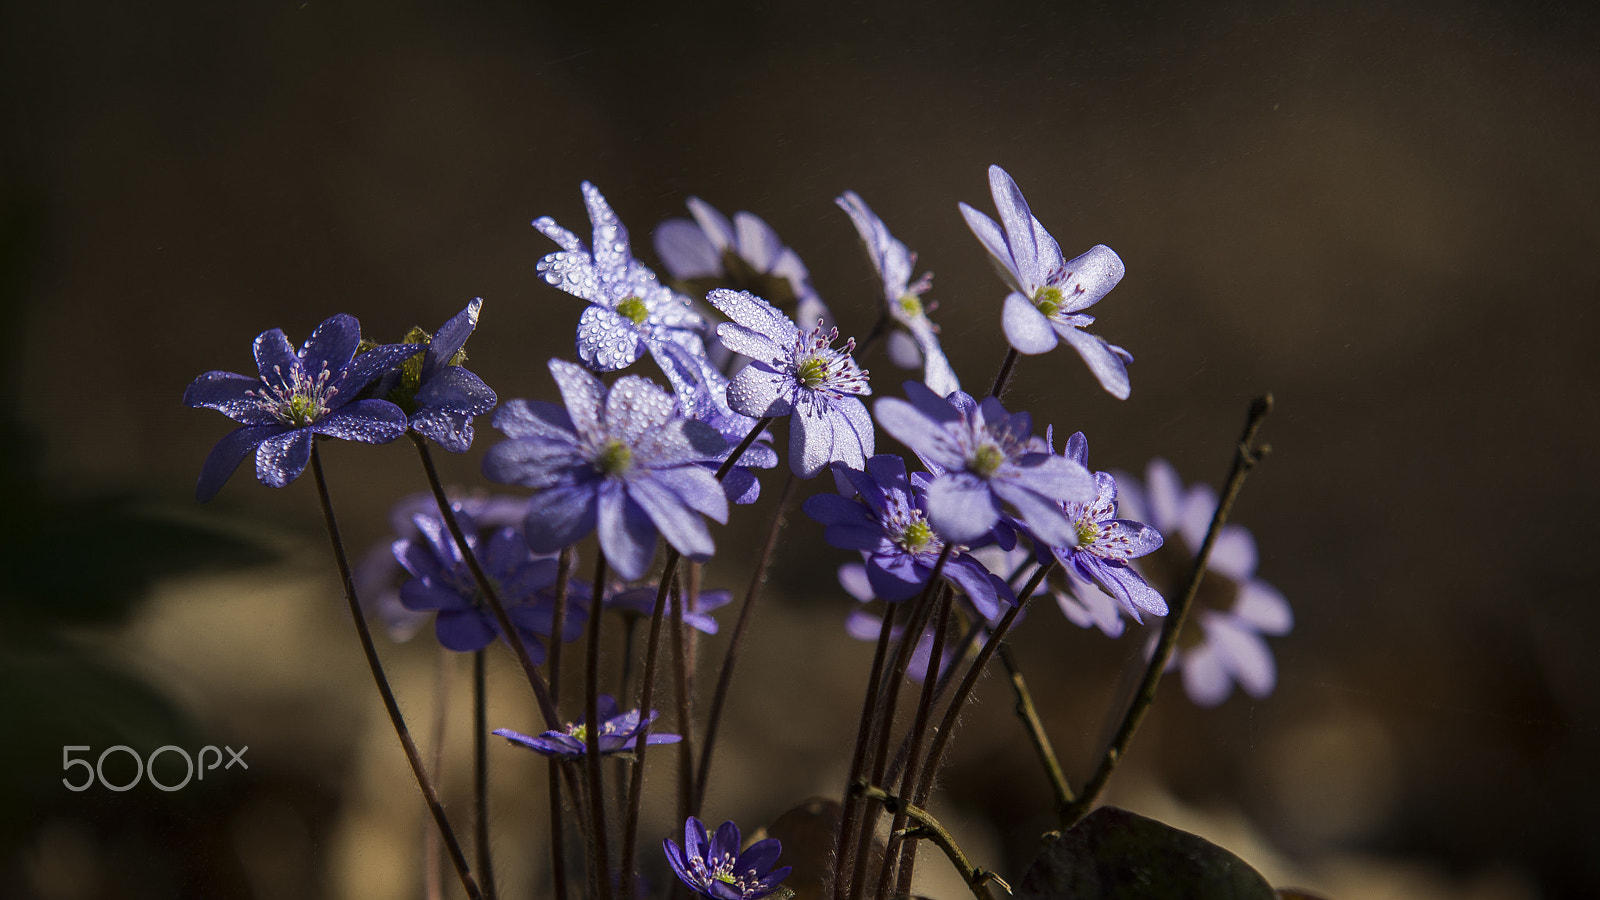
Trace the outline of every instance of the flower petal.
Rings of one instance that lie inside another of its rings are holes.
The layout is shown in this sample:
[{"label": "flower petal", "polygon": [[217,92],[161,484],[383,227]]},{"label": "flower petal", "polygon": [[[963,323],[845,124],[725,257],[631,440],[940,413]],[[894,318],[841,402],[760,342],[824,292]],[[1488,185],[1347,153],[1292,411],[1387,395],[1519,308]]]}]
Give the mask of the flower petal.
[{"label": "flower petal", "polygon": [[311,425],[308,430],[325,436],[371,444],[389,443],[404,435],[407,428],[406,416],[398,406],[385,400],[370,399],[359,401],[332,411]]},{"label": "flower petal", "polygon": [[354,317],[342,313],[334,315],[318,325],[299,353],[306,371],[313,376],[325,366],[331,371],[336,372],[345,367],[352,359],[360,342],[360,325]]},{"label": "flower petal", "polygon": [[670,219],[659,223],[653,234],[653,244],[657,255],[669,274],[676,279],[693,279],[719,276],[722,272],[720,253],[713,245],[703,229],[688,219]]},{"label": "flower petal", "polygon": [[210,371],[196,378],[184,392],[183,402],[191,408],[211,408],[238,422],[249,425],[264,425],[279,424],[278,418],[253,394],[265,387],[260,379],[223,371]]},{"label": "flower petal", "polygon": [[263,439],[256,448],[256,472],[259,482],[274,487],[283,487],[299,476],[309,462],[315,435],[309,428],[300,428]]},{"label": "flower petal", "polygon": [[607,308],[592,304],[581,313],[576,337],[576,353],[587,365],[598,371],[615,371],[631,365],[645,352],[646,345],[632,321]]},{"label": "flower petal", "polygon": [[1125,363],[1132,360],[1132,355],[1097,336],[1059,322],[1052,322],[1055,333],[1063,340],[1074,348],[1098,380],[1103,389],[1118,399],[1127,399],[1131,392],[1131,384]]},{"label": "flower petal", "polygon": [[535,494],[530,499],[524,525],[524,535],[531,550],[536,553],[555,553],[578,542],[596,528],[597,506],[595,487],[591,484],[550,488]]},{"label": "flower petal", "polygon": [[253,426],[247,425],[228,432],[211,450],[203,466],[196,488],[197,501],[203,503],[214,497],[236,469],[241,461],[264,441],[290,431],[289,426],[277,425],[267,425]]},{"label": "flower petal", "polygon": [[423,380],[430,380],[440,367],[447,366],[474,331],[477,324],[482,304],[482,298],[474,298],[467,306],[439,328],[429,343],[423,368]]},{"label": "flower petal", "polygon": [[1000,518],[1000,503],[987,483],[967,472],[950,472],[938,477],[928,486],[927,501],[929,522],[942,539],[959,543],[971,544],[984,537]]},{"label": "flower petal", "polygon": [[1054,348],[1058,344],[1057,329],[1053,328],[1051,321],[1020,293],[1012,292],[1005,298],[1002,315],[1002,324],[1008,343],[1020,353],[1031,355],[1044,353]]},{"label": "flower petal", "polygon": [[630,497],[620,484],[607,482],[602,484],[598,494],[598,520],[596,525],[601,548],[606,556],[607,561],[620,578],[629,581],[642,577],[654,558],[658,530],[647,511]]},{"label": "flower petal", "polygon": [[733,411],[751,417],[783,416],[791,414],[794,409],[794,397],[798,390],[794,377],[790,374],[776,371],[763,362],[752,362],[738,372],[727,387],[727,400]]}]

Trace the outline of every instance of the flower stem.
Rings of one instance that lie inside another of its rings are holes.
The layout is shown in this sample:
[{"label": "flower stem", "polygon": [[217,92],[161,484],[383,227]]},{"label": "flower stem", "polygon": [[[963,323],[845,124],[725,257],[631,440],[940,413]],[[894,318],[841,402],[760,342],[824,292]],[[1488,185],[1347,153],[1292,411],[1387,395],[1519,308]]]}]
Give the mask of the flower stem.
[{"label": "flower stem", "polygon": [[337,525],[317,445],[313,442],[311,452],[311,462],[326,527],[348,604],[372,675],[394,728],[465,891],[472,900],[483,900],[483,896],[471,873],[466,859],[425,769],[384,672],[358,600],[349,564]]},{"label": "flower stem", "polygon": [[[517,629],[511,621],[492,581],[483,571],[475,555],[470,548],[454,514],[452,506],[441,484],[429,450],[423,437],[413,431],[410,435],[417,449],[440,513],[459,551],[467,564],[477,586],[487,601],[504,638],[515,652],[533,691],[548,730],[560,729],[562,724],[546,683],[537,670]],[[559,643],[560,637],[558,632],[554,642]]]},{"label": "flower stem", "polygon": [[[902,633],[893,665],[882,687],[884,696],[880,700],[875,716],[880,726],[874,733],[876,737],[870,783],[883,784],[888,760],[888,745],[896,712],[899,691],[904,681],[911,657],[923,633],[934,605],[934,594],[943,570],[954,549],[954,544],[946,544],[909,619]],[[865,858],[876,829],[879,807],[868,802],[863,813],[864,821],[857,839],[857,858]],[[851,898],[861,898],[867,872],[864,866],[853,872]],[[887,853],[880,871],[880,884],[890,866]]]},{"label": "flower stem", "polygon": [[1056,563],[1053,559],[1048,565],[1042,566],[1036,571],[1022,592],[1018,594],[1018,602],[998,622],[980,650],[951,699],[938,728],[931,748],[928,753],[921,781],[912,797],[913,803],[925,807],[934,780],[955,727],[956,719],[975,686],[978,678],[1037,589]]},{"label": "flower stem", "polygon": [[[953,590],[947,586],[941,590],[938,618],[923,680],[922,692],[912,727],[908,759],[901,783],[901,795],[906,796],[919,787],[919,752],[926,735],[945,644],[948,636]],[[916,841],[901,839],[899,872],[896,882],[896,895],[909,895],[914,872]],[[898,834],[906,826],[906,812],[903,807],[896,811],[891,830],[891,854]],[[882,900],[886,900],[887,876],[890,867],[887,862],[880,877],[878,896]],[[932,778],[923,779],[931,784]]]},{"label": "flower stem", "polygon": [[[560,730],[563,726],[554,697],[554,684],[559,678],[562,636],[565,622],[567,580],[571,569],[571,548],[562,551],[557,588],[557,618],[554,623],[551,653],[551,685],[547,686],[532,660],[519,632],[511,621],[492,580],[487,577],[466,539],[454,514],[453,507],[446,495],[424,438],[413,432],[410,436],[417,450],[437,506],[457,548],[473,576],[476,585],[485,598],[508,645],[513,649],[532,689],[548,730]],[[558,767],[575,801],[580,795],[576,773],[569,767]],[[563,862],[557,861],[553,869],[558,879],[557,898],[563,900],[565,893]],[[557,828],[552,830],[552,853],[560,853],[562,839]],[[552,818],[556,818],[560,805],[559,791],[551,794]]]},{"label": "flower stem", "polygon": [[1004,392],[1011,378],[1020,355],[1016,348],[1008,348],[1008,351],[996,376],[988,394],[998,400]]},{"label": "flower stem", "polygon": [[598,712],[599,661],[601,613],[607,570],[605,554],[601,550],[597,555],[591,604],[585,678],[585,768],[590,798],[592,839],[591,896],[600,900],[610,900],[612,895],[609,867],[603,782],[599,744],[601,723]]},{"label": "flower stem", "polygon": [[[551,645],[548,658],[550,668],[548,691],[553,706],[559,711],[559,694],[563,639],[566,621],[568,600],[568,587],[574,560],[574,550],[570,546],[562,549],[558,559],[558,570],[555,591]],[[567,891],[565,864],[565,818],[562,814],[560,761],[552,757],[548,762],[548,793],[550,820],[550,845],[554,900],[567,900]]]},{"label": "flower stem", "polygon": [[857,736],[853,752],[844,805],[842,810],[835,858],[837,862],[834,871],[834,900],[846,900],[845,887],[857,865],[866,866],[865,860],[858,860],[852,837],[865,799],[851,788],[861,779],[865,767],[875,718],[875,708],[895,615],[899,607],[890,603],[886,608],[870,669]]},{"label": "flower stem", "polygon": [[1051,742],[1036,709],[1030,692],[1008,644],[1002,644],[998,651],[1003,665],[1007,671],[1016,701],[1015,710],[1023,726],[1051,784],[1057,810],[1064,809],[1074,798]]},{"label": "flower stem", "polygon": [[696,575],[697,565],[692,563],[679,572],[676,600],[672,607],[672,648],[677,731],[682,736],[678,757],[678,789],[676,821],[685,821],[690,814],[689,809],[694,793],[694,757],[692,735],[693,726],[691,674],[692,661],[685,619],[685,607],[690,604],[698,588]]},{"label": "flower stem", "polygon": [[757,561],[726,649],[711,703],[690,815],[698,815],[703,805],[719,726],[742,640],[752,615],[753,608],[763,586],[773,557],[785,514],[794,495],[797,478],[791,470],[786,478],[762,549]]},{"label": "flower stem", "polygon": [[758,419],[752,428],[736,447],[721,464],[715,474],[715,478],[720,482],[765,429],[769,426],[775,417],[769,416]]},{"label": "flower stem", "polygon": [[1060,812],[1062,828],[1071,827],[1087,815],[1126,751],[1145,714],[1153,703],[1157,686],[1170,659],[1207,567],[1210,553],[1248,474],[1270,450],[1269,446],[1252,447],[1254,440],[1265,418],[1272,409],[1273,399],[1270,393],[1253,400],[1241,437],[1236,445],[1225,486],[1205,537],[1197,554],[1184,590],[1171,608],[1158,643],[1146,669],[1144,677],[1117,732],[1095,772],[1076,801]]},{"label": "flower stem", "polygon": [[485,652],[481,649],[473,653],[474,735],[474,790],[476,805],[476,837],[478,865],[486,900],[495,900],[497,895],[493,875],[489,835],[488,810],[488,765],[487,740],[489,732],[486,719],[486,687]]},{"label": "flower stem", "polygon": [[994,900],[985,883],[995,881],[1010,894],[1010,886],[991,871],[972,866],[949,832],[929,812],[917,805],[908,803],[876,786],[858,783],[854,793],[882,802],[887,809],[905,812],[907,818],[916,822],[918,827],[906,831],[906,837],[928,837],[944,852],[974,895],[975,900]]},{"label": "flower stem", "polygon": [[[664,569],[658,586],[657,597],[653,608],[647,645],[639,708],[641,722],[648,719],[653,701],[662,626],[665,619],[665,605],[682,554],[669,545]],[[633,751],[635,758],[631,775],[620,865],[624,900],[632,900],[634,887],[636,841],[642,797],[645,756],[648,745],[646,733],[641,729]]]}]

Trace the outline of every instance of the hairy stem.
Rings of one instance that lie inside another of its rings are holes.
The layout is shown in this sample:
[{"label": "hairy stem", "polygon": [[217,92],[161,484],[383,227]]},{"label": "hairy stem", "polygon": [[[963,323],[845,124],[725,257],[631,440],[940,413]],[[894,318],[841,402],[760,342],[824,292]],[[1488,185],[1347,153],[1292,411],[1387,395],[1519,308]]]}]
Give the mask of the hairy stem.
[{"label": "hairy stem", "polygon": [[600,633],[602,617],[601,610],[607,572],[606,558],[603,552],[598,552],[593,584],[585,674],[585,766],[590,802],[592,838],[591,896],[604,900],[609,900],[612,895],[609,873],[608,844],[599,740],[602,724],[599,719],[598,704]]},{"label": "hairy stem", "polygon": [[882,674],[898,605],[891,604],[886,608],[870,669],[856,741],[854,747],[835,853],[834,886],[834,900],[846,900],[845,888],[858,864],[865,868],[865,860],[858,860],[853,836],[865,798],[851,789],[861,778],[866,764]]},{"label": "hairy stem", "polygon": [[473,653],[474,759],[474,791],[476,806],[476,831],[477,861],[485,895],[490,900],[497,897],[492,868],[488,817],[488,772],[486,698],[485,654],[482,649]]},{"label": "hairy stem", "polygon": [[855,793],[882,802],[887,809],[905,812],[907,818],[917,823],[916,827],[907,831],[906,836],[913,838],[927,837],[944,852],[977,900],[994,900],[986,885],[993,880],[1010,894],[1010,886],[993,873],[972,865],[948,831],[928,811],[917,805],[908,803],[874,785],[857,784]]},{"label": "hairy stem", "polygon": [[1158,643],[1146,669],[1145,674],[1116,734],[1095,772],[1076,801],[1061,812],[1062,828],[1070,827],[1087,815],[1126,751],[1143,718],[1152,704],[1162,675],[1170,659],[1207,567],[1210,553],[1248,474],[1271,449],[1267,446],[1253,447],[1257,432],[1274,405],[1270,392],[1252,402],[1242,434],[1235,448],[1228,477],[1206,535],[1198,552],[1183,592],[1170,609]]},{"label": "hairy stem", "polygon": [[785,481],[765,540],[728,642],[711,703],[690,815],[698,815],[703,805],[718,729],[744,634],[751,618],[754,606],[766,578],[786,512],[794,494],[797,479],[791,470]]},{"label": "hairy stem", "polygon": [[428,776],[383,670],[357,596],[349,564],[336,521],[317,445],[312,442],[311,461],[326,528],[346,597],[368,665],[396,733],[463,887],[470,898],[482,900],[483,896],[472,875],[455,833],[449,823],[432,782]]}]

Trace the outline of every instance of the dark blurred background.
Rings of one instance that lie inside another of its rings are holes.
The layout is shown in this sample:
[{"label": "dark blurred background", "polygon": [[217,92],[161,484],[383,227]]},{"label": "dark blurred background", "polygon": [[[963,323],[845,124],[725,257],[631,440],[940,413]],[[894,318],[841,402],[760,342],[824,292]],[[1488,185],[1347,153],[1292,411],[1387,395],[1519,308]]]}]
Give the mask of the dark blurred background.
[{"label": "dark blurred background", "polygon": [[[1131,400],[1110,400],[1068,352],[1025,360],[1008,404],[1091,438],[1095,467],[1133,469],[1164,455],[1189,479],[1219,483],[1250,396],[1271,389],[1279,403],[1262,436],[1275,448],[1235,511],[1259,538],[1261,571],[1294,605],[1296,630],[1273,643],[1281,673],[1276,694],[1201,712],[1169,683],[1110,799],[1215,837],[1273,877],[1341,897],[1568,897],[1600,894],[1600,803],[1594,540],[1600,201],[1596,15],[1571,4],[1315,2],[1071,4],[480,4],[470,11],[417,3],[7,4],[0,16],[5,113],[0,223],[5,501],[0,895],[30,897],[421,897],[422,811],[348,631],[308,481],[274,492],[241,472],[206,509],[191,502],[201,460],[229,423],[178,402],[187,383],[206,369],[250,370],[249,340],[275,326],[298,342],[327,315],[348,311],[381,340],[442,322],[474,295],[486,298],[471,364],[503,397],[552,395],[545,359],[568,355],[580,302],[539,283],[533,264],[553,247],[527,224],[546,213],[588,238],[578,181],[599,185],[650,262],[649,231],[692,196],[761,215],[802,255],[848,333],[871,326],[874,282],[834,196],[856,189],[933,271],[945,346],[969,390],[986,386],[1002,353],[998,282],[955,209],[959,200],[990,210],[984,167],[1003,164],[1069,254],[1105,242],[1126,260],[1128,277],[1098,309],[1097,332],[1136,354]],[[755,824],[841,782],[868,648],[843,639],[833,551],[795,514],[737,691],[707,815]],[[1047,795],[994,678],[957,742],[940,809],[983,863],[1016,873],[1047,822]],[[1041,607],[1016,641],[1071,774],[1087,773],[1138,638],[1108,641]],[[61,746],[248,745],[251,764],[178,791],[70,792],[60,785]],[[351,544],[381,540],[390,502],[422,487],[406,447],[332,446],[328,463]],[[507,885],[542,885],[542,772],[496,747],[497,845]],[[414,727],[428,731],[438,653],[426,637],[385,651]],[[737,587],[770,503],[724,528],[713,580]],[[499,724],[533,726],[525,693],[497,659]],[[449,478],[475,486],[487,425],[472,453],[446,462]],[[446,792],[466,818],[466,773],[456,751]],[[897,372],[877,358],[878,393],[896,393]]]}]

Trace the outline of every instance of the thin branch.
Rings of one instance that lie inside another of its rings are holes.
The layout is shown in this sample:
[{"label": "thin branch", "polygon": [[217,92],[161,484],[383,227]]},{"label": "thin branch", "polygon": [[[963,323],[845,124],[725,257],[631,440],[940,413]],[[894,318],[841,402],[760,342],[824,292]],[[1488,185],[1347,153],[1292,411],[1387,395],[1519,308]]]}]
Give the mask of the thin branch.
[{"label": "thin branch", "polygon": [[463,886],[470,898],[483,900],[483,896],[472,875],[455,833],[449,823],[432,782],[429,778],[385,675],[357,596],[349,564],[336,521],[317,445],[313,442],[311,452],[311,462],[326,527],[347,601],[370,670],[396,733]]},{"label": "thin branch", "polygon": [[854,793],[882,802],[886,808],[904,812],[907,818],[918,824],[904,832],[904,837],[911,839],[926,837],[942,850],[977,900],[995,900],[986,887],[987,882],[993,881],[1011,894],[1011,887],[995,873],[972,865],[948,831],[928,811],[917,805],[908,803],[876,786],[859,783],[854,786]]},{"label": "thin branch", "polygon": [[1138,690],[1099,766],[1076,801],[1060,812],[1063,829],[1070,827],[1087,815],[1126,751],[1143,718],[1153,703],[1157,687],[1170,659],[1207,567],[1210,553],[1248,474],[1271,449],[1267,445],[1253,447],[1254,440],[1265,418],[1272,410],[1273,400],[1270,393],[1253,401],[1241,436],[1235,448],[1228,478],[1204,540],[1197,554],[1185,589],[1169,612],[1162,633]]},{"label": "thin branch", "polygon": [[794,494],[797,479],[792,470],[786,478],[762,549],[757,561],[727,646],[709,710],[704,742],[695,785],[695,791],[689,815],[698,815],[703,805],[718,729],[744,634],[751,618],[755,603],[765,582],[786,512]]}]

